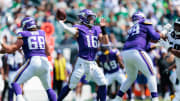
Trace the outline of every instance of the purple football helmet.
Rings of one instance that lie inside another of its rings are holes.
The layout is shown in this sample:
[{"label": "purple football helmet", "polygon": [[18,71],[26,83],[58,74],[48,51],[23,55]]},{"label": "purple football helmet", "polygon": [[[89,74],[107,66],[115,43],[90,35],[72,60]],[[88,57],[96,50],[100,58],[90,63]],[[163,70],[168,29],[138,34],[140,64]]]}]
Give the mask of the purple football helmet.
[{"label": "purple football helmet", "polygon": [[96,14],[92,12],[92,11],[88,9],[83,9],[85,10],[81,10],[78,16],[80,20],[83,24],[91,25],[90,20],[95,20],[96,18]]},{"label": "purple football helmet", "polygon": [[135,12],[132,16],[132,21],[134,22],[139,21],[137,22],[144,20],[145,18],[145,16],[142,12],[139,11]]},{"label": "purple football helmet", "polygon": [[23,29],[23,30],[27,30],[31,28],[36,28],[36,23],[34,19],[35,18],[30,17],[26,17],[21,21],[21,25]]}]

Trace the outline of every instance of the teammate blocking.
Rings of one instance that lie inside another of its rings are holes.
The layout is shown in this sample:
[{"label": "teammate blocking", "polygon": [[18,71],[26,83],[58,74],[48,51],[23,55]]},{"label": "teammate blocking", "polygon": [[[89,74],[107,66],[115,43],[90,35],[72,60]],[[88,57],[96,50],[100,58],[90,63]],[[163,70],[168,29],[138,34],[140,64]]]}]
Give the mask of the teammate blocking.
[{"label": "teammate blocking", "polygon": [[51,66],[47,58],[50,54],[48,46],[46,42],[45,36],[45,32],[41,30],[38,30],[36,25],[35,22],[34,18],[30,17],[26,17],[22,20],[21,24],[22,24],[23,31],[17,34],[18,38],[16,42],[10,45],[7,45],[7,44],[3,42],[1,43],[2,47],[2,49],[0,52],[1,53],[14,53],[14,52],[22,47],[25,57],[26,61],[23,66],[21,66],[19,70],[17,72],[13,80],[12,86],[17,96],[17,101],[25,101],[22,95],[22,91],[20,87],[20,83],[21,84],[32,78],[34,76],[38,76],[40,79],[43,85],[43,86],[46,90],[48,97],[50,101],[57,101],[56,95],[54,91],[51,89],[50,80],[50,70]]},{"label": "teammate blocking", "polygon": [[[100,101],[106,101],[106,81],[105,77],[103,73],[97,65],[96,60],[95,62],[95,57],[98,50],[97,51],[98,45],[98,41],[99,41],[104,44],[107,44],[109,40],[108,41],[108,37],[105,32],[104,29],[105,24],[104,19],[101,20],[100,25],[101,25],[101,29],[99,26],[95,26],[94,23],[96,16],[91,10],[85,9],[81,11],[80,12],[79,16],[78,16],[81,23],[78,25],[74,25],[74,27],[68,27],[62,20],[60,16],[57,16],[58,19],[60,24],[64,29],[67,32],[71,34],[73,34],[77,41],[79,46],[79,51],[77,60],[73,71],[69,81],[69,84],[64,87],[61,92],[58,98],[58,101],[62,101],[69,91],[75,88],[83,75],[85,74],[87,79],[91,79],[99,86],[97,94],[97,99],[100,99]],[[56,15],[60,15],[62,14],[58,14]],[[102,32],[101,34],[101,30],[102,29]]]},{"label": "teammate blocking", "polygon": [[118,96],[113,100],[116,101],[122,101],[122,97],[124,94],[130,87],[137,77],[138,71],[141,71],[148,79],[148,85],[151,92],[152,100],[153,101],[158,101],[157,85],[156,78],[152,61],[151,59],[145,50],[148,46],[148,44],[151,40],[156,41],[160,39],[161,38],[165,38],[165,34],[160,34],[156,32],[152,25],[153,24],[146,21],[144,14],[138,11],[139,12],[135,12],[132,17],[132,22],[133,20],[134,24],[128,31],[128,38],[124,45],[123,49],[123,53],[122,51],[121,54],[123,58],[124,63],[127,75],[127,78],[125,82],[121,85],[120,90],[118,93]]}]

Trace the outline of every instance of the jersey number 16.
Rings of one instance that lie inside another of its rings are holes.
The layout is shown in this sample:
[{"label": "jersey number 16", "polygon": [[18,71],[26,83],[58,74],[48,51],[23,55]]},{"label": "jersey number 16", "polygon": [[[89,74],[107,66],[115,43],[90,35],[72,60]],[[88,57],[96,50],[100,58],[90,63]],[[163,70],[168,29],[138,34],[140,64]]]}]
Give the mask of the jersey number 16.
[{"label": "jersey number 16", "polygon": [[88,47],[90,47],[97,48],[98,46],[98,40],[97,36],[92,36],[86,35],[87,43]]}]

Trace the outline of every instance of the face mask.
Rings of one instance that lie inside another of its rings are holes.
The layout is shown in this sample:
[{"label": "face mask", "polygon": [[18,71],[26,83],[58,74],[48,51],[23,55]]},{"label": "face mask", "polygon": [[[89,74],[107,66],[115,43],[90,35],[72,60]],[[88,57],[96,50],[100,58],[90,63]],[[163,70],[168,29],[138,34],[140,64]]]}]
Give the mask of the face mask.
[{"label": "face mask", "polygon": [[96,21],[96,16],[89,16],[87,20],[88,20],[88,25],[92,25],[90,26],[94,25],[95,19]]}]

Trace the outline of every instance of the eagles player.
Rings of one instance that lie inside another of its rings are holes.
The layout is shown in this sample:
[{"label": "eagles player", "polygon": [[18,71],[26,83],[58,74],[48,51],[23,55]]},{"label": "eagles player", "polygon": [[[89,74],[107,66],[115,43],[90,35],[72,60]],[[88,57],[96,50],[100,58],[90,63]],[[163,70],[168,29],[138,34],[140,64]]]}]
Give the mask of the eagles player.
[{"label": "eagles player", "polygon": [[[98,50],[98,41],[99,41],[104,44],[107,44],[109,40],[108,41],[108,37],[106,34],[104,29],[105,23],[104,19],[102,19],[100,23],[101,27],[101,29],[99,26],[95,26],[94,23],[96,18],[96,14],[92,12],[92,11],[88,9],[85,9],[79,12],[81,13],[78,16],[81,23],[78,25],[74,25],[74,27],[70,27],[65,24],[61,18],[61,16],[58,16],[63,14],[57,14],[57,18],[58,19],[60,24],[64,29],[64,31],[65,31],[73,35],[76,39],[78,43],[79,47],[79,51],[77,60],[73,71],[69,81],[69,84],[64,87],[59,95],[58,100],[58,101],[62,101],[69,91],[74,89],[77,85],[80,80],[85,73],[87,79],[92,79],[99,87],[98,86],[97,98],[101,100],[99,101],[106,101],[106,80],[104,75],[100,68],[98,66],[95,60],[95,57]],[[101,32],[102,29],[102,34]]]},{"label": "eagles player", "polygon": [[170,43],[169,47],[171,48],[167,49],[176,56],[175,61],[176,59],[176,71],[177,77],[180,81],[180,16],[179,19],[178,17],[174,23],[174,29],[169,33],[168,34],[169,45]]},{"label": "eagles player", "polygon": [[140,71],[147,77],[148,81],[148,85],[151,92],[152,100],[153,101],[158,101],[157,85],[156,78],[152,61],[150,57],[147,53],[146,50],[150,41],[157,41],[161,38],[165,38],[165,34],[160,34],[156,32],[152,25],[152,23],[150,23],[146,20],[144,15],[143,13],[138,11],[139,12],[135,12],[132,17],[132,22],[133,20],[134,24],[128,31],[128,38],[125,43],[123,48],[123,52],[121,52],[121,54],[123,58],[124,63],[127,75],[127,78],[125,82],[121,85],[120,90],[114,101],[122,101],[122,97],[124,94],[130,87],[137,77],[138,71]]},{"label": "eagles player", "polygon": [[[102,43],[101,47],[101,51],[98,52],[97,56],[97,60],[96,60],[100,67],[102,67],[107,81],[107,86],[111,85],[112,83],[116,81],[120,84],[122,84],[126,79],[125,74],[123,68],[124,70],[124,64],[123,66],[122,58],[121,58],[119,50],[115,49],[111,49],[111,48],[110,44],[106,45],[103,45]],[[129,90],[127,91],[129,100],[131,101],[134,99],[131,99],[131,90]]]},{"label": "eagles player", "polygon": [[21,22],[23,30],[23,31],[18,33],[18,38],[16,42],[10,45],[7,45],[7,44],[3,42],[1,43],[2,47],[2,49],[0,52],[1,53],[14,53],[14,52],[22,47],[25,56],[26,62],[20,68],[13,79],[13,83],[11,84],[17,96],[17,101],[25,101],[22,95],[22,91],[20,87],[20,83],[21,84],[32,78],[34,76],[38,76],[47,92],[48,97],[50,101],[57,101],[56,95],[54,91],[52,89],[50,83],[50,68],[51,66],[47,58],[50,54],[48,46],[45,39],[45,32],[41,30],[38,30],[35,22],[34,18],[30,17],[25,17]]}]

